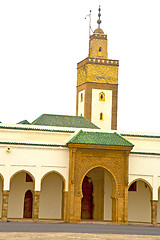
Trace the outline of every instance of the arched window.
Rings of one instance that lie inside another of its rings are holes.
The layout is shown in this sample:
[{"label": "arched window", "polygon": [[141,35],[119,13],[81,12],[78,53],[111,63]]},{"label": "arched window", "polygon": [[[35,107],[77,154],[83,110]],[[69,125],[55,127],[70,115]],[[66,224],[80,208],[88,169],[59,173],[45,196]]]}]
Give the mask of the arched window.
[{"label": "arched window", "polygon": [[100,116],[100,120],[103,121],[103,113],[101,111]]},{"label": "arched window", "polygon": [[102,91],[100,94],[99,92],[99,101],[105,101],[105,95]]},{"label": "arched window", "polygon": [[98,56],[101,57],[103,56],[102,49],[102,47],[99,47],[98,52]]}]

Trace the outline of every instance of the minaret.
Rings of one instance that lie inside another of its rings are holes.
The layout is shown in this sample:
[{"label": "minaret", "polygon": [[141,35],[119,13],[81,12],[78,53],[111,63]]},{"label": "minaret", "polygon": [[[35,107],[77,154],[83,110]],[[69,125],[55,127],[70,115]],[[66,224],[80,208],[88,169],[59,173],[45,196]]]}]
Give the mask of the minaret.
[{"label": "minaret", "polygon": [[76,116],[83,116],[98,126],[103,130],[117,130],[117,111],[118,89],[118,72],[119,60],[114,60],[108,59],[107,44],[107,36],[100,27],[101,21],[100,7],[99,6],[98,21],[98,27],[93,33],[90,37],[89,44],[89,53],[88,57],[77,64],[77,91]]}]

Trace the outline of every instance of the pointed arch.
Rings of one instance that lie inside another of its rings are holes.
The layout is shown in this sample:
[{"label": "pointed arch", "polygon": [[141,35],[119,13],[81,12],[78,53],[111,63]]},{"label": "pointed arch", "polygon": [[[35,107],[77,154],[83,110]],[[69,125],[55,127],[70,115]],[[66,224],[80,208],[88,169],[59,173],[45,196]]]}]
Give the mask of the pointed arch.
[{"label": "pointed arch", "polygon": [[21,170],[20,170],[12,174],[12,176],[10,178],[10,185],[12,180],[17,174],[21,173],[25,173],[28,174],[32,179],[34,183],[35,181],[35,177],[28,171],[23,169]]},{"label": "pointed arch", "polygon": [[87,170],[83,175],[81,179],[80,186],[81,191],[80,193],[81,197],[83,196],[82,191],[82,184],[85,177],[90,171],[97,168],[101,168],[107,171],[111,179],[113,188],[112,191],[112,197],[114,197],[117,190],[117,181],[114,175],[109,169],[104,166],[100,165],[96,165],[92,167]]},{"label": "pointed arch", "polygon": [[63,175],[56,171],[52,170],[43,175],[43,176],[41,179],[41,190],[39,206],[40,211],[39,212],[39,218],[44,219],[63,219],[64,217],[64,198],[65,184],[65,180]]},{"label": "pointed arch", "polygon": [[112,220],[112,204],[113,206],[112,198],[115,197],[116,187],[115,179],[114,178],[110,171],[104,167],[100,166],[95,166],[97,167],[93,167],[86,172],[85,176],[83,176],[82,180],[82,184],[81,188],[82,190],[81,211],[81,215],[82,219],[104,220],[104,216],[106,220]]},{"label": "pointed arch", "polygon": [[[141,222],[151,222],[151,202],[153,193],[153,189],[151,185],[150,185],[148,181],[142,178],[139,178],[135,179],[129,184],[128,189],[128,221]],[[129,191],[129,190],[133,185],[136,181],[136,189],[135,187],[134,191]]]},{"label": "pointed arch", "polygon": [[[33,192],[35,188],[35,178],[29,171],[22,169],[12,174],[12,175],[10,178],[10,191],[8,201],[8,218],[23,218],[24,214],[24,205],[25,199],[27,203],[27,201],[29,201],[28,197],[26,200],[25,197],[25,193],[29,190]],[[30,176],[33,181],[25,181],[27,180],[26,178],[27,174]]]}]

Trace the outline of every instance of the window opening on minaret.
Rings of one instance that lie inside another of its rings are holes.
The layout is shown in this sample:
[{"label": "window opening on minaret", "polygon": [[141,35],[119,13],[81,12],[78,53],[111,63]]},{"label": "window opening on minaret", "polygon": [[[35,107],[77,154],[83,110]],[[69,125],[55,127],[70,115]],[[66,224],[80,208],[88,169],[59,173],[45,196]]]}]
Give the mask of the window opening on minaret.
[{"label": "window opening on minaret", "polygon": [[100,116],[100,120],[103,121],[103,113],[101,111]]},{"label": "window opening on minaret", "polygon": [[81,93],[81,102],[83,102],[83,93]]},{"label": "window opening on minaret", "polygon": [[98,54],[99,57],[102,57],[103,55],[102,51],[102,47],[99,47]]},{"label": "window opening on minaret", "polygon": [[105,101],[105,95],[102,91],[99,95],[99,101]]}]

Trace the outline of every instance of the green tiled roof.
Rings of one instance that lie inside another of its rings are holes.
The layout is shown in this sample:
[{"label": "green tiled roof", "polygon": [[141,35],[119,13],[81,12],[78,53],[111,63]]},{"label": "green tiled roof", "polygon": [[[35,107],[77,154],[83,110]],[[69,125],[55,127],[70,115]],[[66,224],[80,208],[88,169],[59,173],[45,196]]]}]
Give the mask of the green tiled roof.
[{"label": "green tiled roof", "polygon": [[133,147],[133,144],[131,143],[127,140],[119,135],[120,134],[115,133],[97,132],[86,132],[81,130],[67,143],[84,144],[89,144],[100,145],[117,146],[122,146]]},{"label": "green tiled roof", "polygon": [[24,120],[17,123],[18,124],[31,124],[26,120]]},{"label": "green tiled roof", "polygon": [[44,114],[42,115],[30,124],[36,125],[49,126],[65,127],[78,128],[86,128],[95,129],[99,129],[98,127],[85,118],[80,116],[74,116],[58,115]]}]

